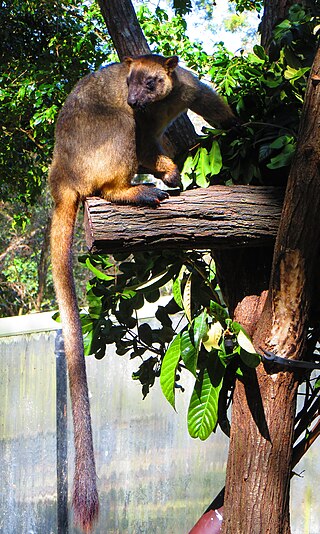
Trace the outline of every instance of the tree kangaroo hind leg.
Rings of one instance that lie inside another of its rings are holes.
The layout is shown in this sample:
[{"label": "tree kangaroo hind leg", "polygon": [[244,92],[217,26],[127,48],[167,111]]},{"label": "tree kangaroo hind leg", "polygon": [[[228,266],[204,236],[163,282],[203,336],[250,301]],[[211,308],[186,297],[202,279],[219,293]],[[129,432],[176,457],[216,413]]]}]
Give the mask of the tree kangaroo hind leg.
[{"label": "tree kangaroo hind leg", "polygon": [[181,185],[181,179],[179,170],[177,166],[164,152],[160,144],[153,140],[143,138],[141,142],[141,148],[139,151],[139,160],[142,165],[148,169],[155,172],[157,177],[159,177],[168,187],[177,187]]},{"label": "tree kangaroo hind leg", "polygon": [[142,206],[158,207],[162,201],[169,197],[168,193],[157,188],[151,184],[142,184],[140,185],[131,185],[125,188],[111,190],[107,187],[101,189],[101,196],[106,199],[117,204],[128,204]]}]

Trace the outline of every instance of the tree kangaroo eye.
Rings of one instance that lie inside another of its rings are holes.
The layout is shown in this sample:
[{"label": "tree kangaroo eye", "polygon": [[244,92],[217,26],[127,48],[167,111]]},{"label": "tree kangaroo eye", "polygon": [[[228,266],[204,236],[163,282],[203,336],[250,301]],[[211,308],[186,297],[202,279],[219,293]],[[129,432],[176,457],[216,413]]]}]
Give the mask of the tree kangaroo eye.
[{"label": "tree kangaroo eye", "polygon": [[148,90],[153,91],[154,91],[156,87],[156,83],[154,79],[148,79],[146,82],[146,86]]}]

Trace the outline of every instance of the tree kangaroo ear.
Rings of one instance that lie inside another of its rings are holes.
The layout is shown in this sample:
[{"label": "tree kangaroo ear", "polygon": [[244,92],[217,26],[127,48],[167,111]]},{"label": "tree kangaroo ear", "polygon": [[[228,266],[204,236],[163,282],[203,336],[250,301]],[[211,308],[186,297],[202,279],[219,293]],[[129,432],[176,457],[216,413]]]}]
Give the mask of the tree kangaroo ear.
[{"label": "tree kangaroo ear", "polygon": [[164,67],[167,72],[170,73],[177,67],[179,60],[180,59],[176,56],[171,56],[173,57],[170,57],[165,60]]}]

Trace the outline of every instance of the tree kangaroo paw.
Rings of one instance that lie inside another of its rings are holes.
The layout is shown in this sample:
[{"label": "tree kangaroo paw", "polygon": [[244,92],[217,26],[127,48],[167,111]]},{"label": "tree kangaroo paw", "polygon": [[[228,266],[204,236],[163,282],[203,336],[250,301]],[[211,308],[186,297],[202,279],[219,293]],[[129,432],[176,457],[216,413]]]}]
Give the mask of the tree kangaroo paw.
[{"label": "tree kangaroo paw", "polygon": [[179,170],[177,166],[176,165],[173,169],[163,174],[162,179],[163,182],[170,187],[177,187],[181,186],[181,178]]},{"label": "tree kangaroo paw", "polygon": [[126,190],[120,192],[116,194],[110,194],[105,198],[115,203],[120,204],[129,204],[139,206],[145,206],[158,207],[163,200],[170,198],[167,192],[157,188],[152,184],[143,184],[139,185],[133,186]]}]

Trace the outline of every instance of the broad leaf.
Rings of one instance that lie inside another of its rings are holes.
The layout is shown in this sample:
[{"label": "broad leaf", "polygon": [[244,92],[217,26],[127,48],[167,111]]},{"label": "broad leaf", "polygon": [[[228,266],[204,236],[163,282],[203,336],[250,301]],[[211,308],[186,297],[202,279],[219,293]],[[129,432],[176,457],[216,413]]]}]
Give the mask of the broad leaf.
[{"label": "broad leaf", "polygon": [[189,320],[190,324],[192,320],[191,313],[191,274],[190,274],[186,282],[185,287],[183,293],[183,307],[188,320]]},{"label": "broad leaf", "polygon": [[237,340],[241,348],[243,348],[246,352],[254,354],[256,354],[256,351],[248,335],[245,334],[243,330],[240,330],[238,334],[237,335]]},{"label": "broad leaf", "polygon": [[180,308],[183,308],[182,294],[181,291],[181,280],[179,276],[174,282],[173,285],[173,296],[175,301]]},{"label": "broad leaf", "polygon": [[198,353],[194,345],[191,340],[189,329],[181,333],[181,342],[180,346],[181,350],[181,356],[184,363],[187,369],[195,376],[196,376],[197,361],[198,357]]},{"label": "broad leaf", "polygon": [[216,302],[211,300],[210,303],[210,311],[213,316],[219,321],[224,321],[229,318],[228,312],[225,308]]},{"label": "broad leaf", "polygon": [[207,333],[208,328],[207,324],[207,320],[208,316],[206,311],[203,311],[200,315],[195,318],[193,324],[194,342],[195,348],[197,352],[198,353],[200,349],[202,340]]},{"label": "broad leaf", "polygon": [[218,419],[218,404],[219,394],[222,386],[225,369],[218,357],[213,367],[210,371],[210,376],[207,369],[202,370],[196,383],[191,398],[188,413],[188,428],[190,436],[196,438],[203,440],[207,439],[216,427]]},{"label": "broad leaf", "polygon": [[114,276],[107,275],[107,274],[103,272],[98,269],[91,263],[90,258],[87,258],[85,263],[88,269],[99,279],[107,281],[115,279],[114,278]]},{"label": "broad leaf", "polygon": [[250,353],[242,349],[240,349],[240,353],[239,354],[241,359],[244,363],[246,365],[249,367],[253,368],[257,367],[260,363],[261,361],[261,357],[256,353]]},{"label": "broad leaf", "polygon": [[180,358],[181,354],[180,349],[180,334],[178,334],[172,342],[167,350],[162,363],[160,377],[160,383],[162,391],[164,395],[173,408],[175,408],[175,391],[176,371]]},{"label": "broad leaf", "polygon": [[170,267],[159,274],[151,278],[142,284],[130,287],[130,289],[133,289],[137,291],[152,292],[164,286],[168,281],[172,279],[173,275],[177,272],[177,265],[171,265]]},{"label": "broad leaf", "polygon": [[261,358],[259,354],[257,354],[255,349],[248,335],[241,328],[237,335],[237,340],[239,344],[240,348],[240,357],[243,362],[249,367],[255,368],[260,364]]},{"label": "broad leaf", "polygon": [[209,154],[210,158],[210,171],[211,175],[218,175],[222,167],[222,158],[221,154],[220,147],[217,141],[213,141],[212,147]]},{"label": "broad leaf", "polygon": [[209,174],[210,174],[210,162],[208,153],[206,148],[202,147],[198,150],[200,151],[199,162],[197,168],[197,172],[200,176],[205,177]]}]

